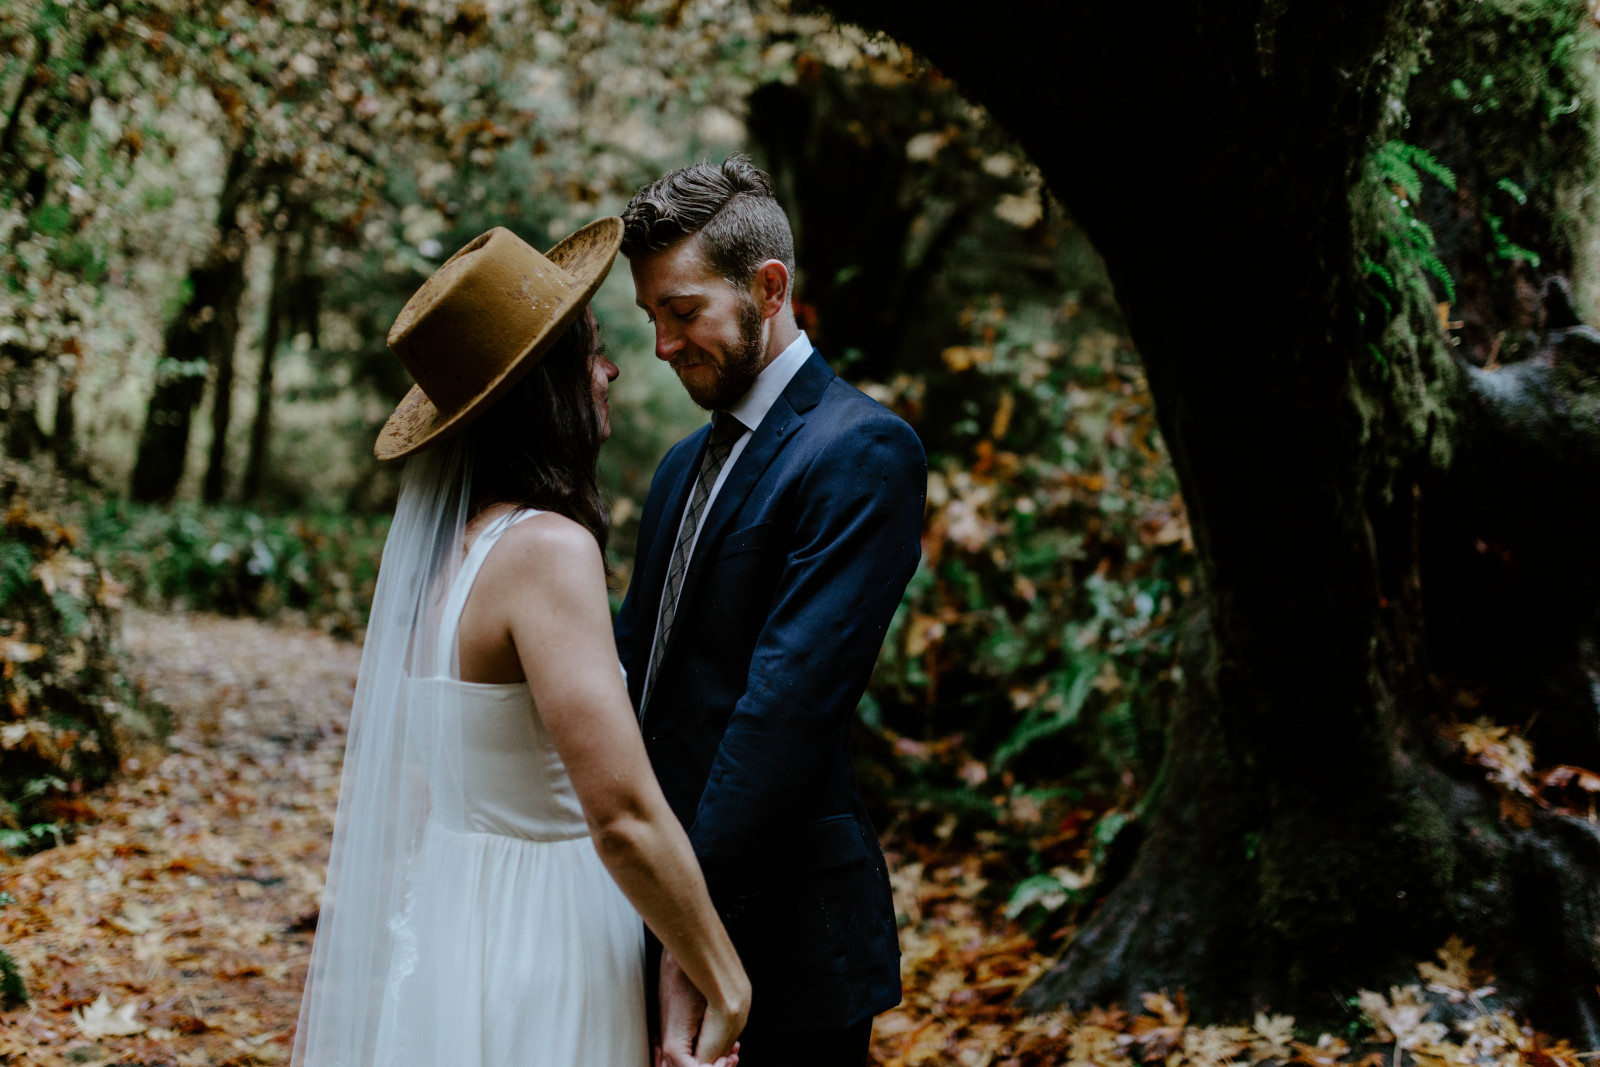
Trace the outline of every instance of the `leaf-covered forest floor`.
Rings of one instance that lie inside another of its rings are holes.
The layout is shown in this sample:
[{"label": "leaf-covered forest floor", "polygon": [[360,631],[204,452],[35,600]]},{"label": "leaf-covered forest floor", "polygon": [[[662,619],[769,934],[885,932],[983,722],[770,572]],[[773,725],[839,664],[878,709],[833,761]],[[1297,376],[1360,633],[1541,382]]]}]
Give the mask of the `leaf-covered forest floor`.
[{"label": "leaf-covered forest floor", "polygon": [[[134,675],[150,697],[172,708],[176,727],[165,748],[127,754],[123,779],[86,801],[89,819],[75,841],[0,867],[0,941],[18,962],[29,988],[30,1005],[0,1016],[0,1062],[39,1064],[247,1065],[288,1061],[331,835],[346,717],[360,649],[313,630],[202,615],[129,614],[123,635]],[[1046,969],[1062,938],[1038,940],[1006,918],[984,875],[996,858],[938,833],[913,834],[911,820],[891,826],[885,845],[895,872],[896,905],[903,918],[905,1001],[875,1023],[872,1061],[879,1067],[950,1064],[965,1067],[1125,1066],[1155,1062],[1171,1067],[1293,1063],[1316,1067],[1381,1067],[1407,1059],[1420,1067],[1577,1067],[1589,1059],[1485,1006],[1490,978],[1473,967],[1471,949],[1454,942],[1418,969],[1418,983],[1384,993],[1352,991],[1351,1026],[1341,1035],[1298,1033],[1290,1017],[1261,1015],[1238,1026],[1191,1026],[1180,991],[1152,992],[1141,1005],[1026,1016],[1012,1006],[1013,995]]]},{"label": "leaf-covered forest floor", "polygon": [[287,1061],[322,887],[336,798],[343,734],[360,654],[359,647],[312,631],[266,625],[252,620],[129,613],[123,638],[138,685],[173,711],[175,728],[165,750],[130,753],[122,780],[88,800],[96,816],[73,843],[36,854],[0,871],[0,889],[15,899],[0,909],[0,939],[19,964],[32,999],[27,1007],[0,1017],[0,1056],[40,1064],[130,1063],[188,1065]]}]

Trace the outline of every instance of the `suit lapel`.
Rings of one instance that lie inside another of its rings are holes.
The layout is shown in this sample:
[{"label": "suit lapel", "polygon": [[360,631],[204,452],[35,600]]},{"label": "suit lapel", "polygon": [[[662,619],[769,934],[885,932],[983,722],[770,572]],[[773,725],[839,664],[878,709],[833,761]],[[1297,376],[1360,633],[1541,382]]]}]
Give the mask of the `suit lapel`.
[{"label": "suit lapel", "polygon": [[[695,432],[701,437],[692,451],[691,460],[671,476],[674,480],[667,497],[642,570],[639,602],[640,622],[634,629],[634,663],[649,664],[656,630],[665,580],[683,511],[702,462],[709,435],[709,425]],[[646,671],[640,668],[629,677],[629,689],[636,708],[641,700]]]},{"label": "suit lapel", "polygon": [[[786,443],[804,423],[804,414],[816,405],[827,385],[836,376],[821,356],[814,350],[757,427],[716,495],[698,536],[678,600],[680,613],[688,605],[706,566],[708,556],[767,468]],[[669,657],[686,627],[675,624],[665,654]],[[659,591],[664,582],[655,582],[659,604]],[[698,457],[693,470],[699,471]]]}]

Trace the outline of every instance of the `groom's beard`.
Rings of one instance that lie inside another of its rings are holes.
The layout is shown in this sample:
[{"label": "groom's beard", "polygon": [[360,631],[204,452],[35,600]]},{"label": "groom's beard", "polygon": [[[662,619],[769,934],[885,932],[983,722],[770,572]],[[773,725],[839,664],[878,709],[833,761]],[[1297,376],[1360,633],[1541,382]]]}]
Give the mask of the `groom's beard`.
[{"label": "groom's beard", "polygon": [[706,410],[726,410],[748,392],[762,369],[762,347],[761,328],[764,321],[760,307],[754,300],[747,297],[740,301],[737,314],[738,341],[716,357],[704,349],[694,352],[692,362],[701,362],[715,371],[709,383],[692,384],[680,375],[680,380],[694,403]]}]

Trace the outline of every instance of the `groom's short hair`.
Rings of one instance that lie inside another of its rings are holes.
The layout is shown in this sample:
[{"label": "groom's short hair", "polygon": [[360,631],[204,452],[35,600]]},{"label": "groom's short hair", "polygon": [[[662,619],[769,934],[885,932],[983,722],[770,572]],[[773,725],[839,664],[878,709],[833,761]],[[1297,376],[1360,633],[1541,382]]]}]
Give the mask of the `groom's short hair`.
[{"label": "groom's short hair", "polygon": [[769,178],[741,153],[728,156],[720,166],[704,162],[681,168],[638,190],[623,212],[624,232],[621,251],[629,258],[665,249],[695,234],[699,233],[711,268],[740,287],[748,283],[761,263],[774,259],[783,262],[793,280],[795,270],[793,237],[787,216],[776,198]]}]

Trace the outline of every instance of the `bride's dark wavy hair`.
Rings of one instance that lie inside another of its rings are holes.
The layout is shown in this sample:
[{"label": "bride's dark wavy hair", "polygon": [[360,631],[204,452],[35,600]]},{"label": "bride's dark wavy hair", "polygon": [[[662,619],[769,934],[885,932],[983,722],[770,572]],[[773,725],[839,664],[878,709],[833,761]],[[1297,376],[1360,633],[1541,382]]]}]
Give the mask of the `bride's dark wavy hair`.
[{"label": "bride's dark wavy hair", "polygon": [[593,355],[599,327],[587,308],[527,375],[464,431],[472,458],[472,508],[475,513],[494,503],[507,503],[557,512],[580,523],[594,536],[603,554],[608,542],[610,517],[596,474],[602,425],[593,397]]}]

